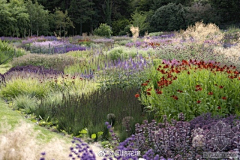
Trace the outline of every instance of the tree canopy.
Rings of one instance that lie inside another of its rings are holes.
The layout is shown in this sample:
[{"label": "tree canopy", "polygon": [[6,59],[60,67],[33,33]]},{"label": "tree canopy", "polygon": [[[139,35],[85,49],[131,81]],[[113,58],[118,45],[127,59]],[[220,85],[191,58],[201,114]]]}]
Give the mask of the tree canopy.
[{"label": "tree canopy", "polygon": [[202,21],[206,23],[214,23],[220,26],[224,26],[226,24],[235,24],[239,26],[240,18],[240,0],[63,0],[65,1],[57,0],[0,0],[0,36],[10,36],[21,37],[35,35],[53,35],[56,33],[61,36],[72,35],[80,35],[84,32],[92,33],[100,24],[105,23],[109,25],[113,31],[113,35],[118,35],[125,34],[129,29],[129,25],[138,26],[140,30],[140,34],[144,34],[145,31],[155,32],[177,30],[182,29],[189,25],[193,24],[198,21]]}]

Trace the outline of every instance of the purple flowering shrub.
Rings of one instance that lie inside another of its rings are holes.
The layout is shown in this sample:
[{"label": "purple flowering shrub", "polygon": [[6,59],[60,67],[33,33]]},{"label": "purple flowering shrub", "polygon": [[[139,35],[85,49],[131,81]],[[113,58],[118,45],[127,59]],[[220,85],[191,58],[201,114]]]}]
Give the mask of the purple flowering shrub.
[{"label": "purple flowering shrub", "polygon": [[[133,135],[124,141],[120,143],[117,149],[130,151],[131,150],[136,150],[140,151],[143,156],[142,157],[148,160],[153,159],[167,158],[180,159],[192,158],[195,159],[203,159],[203,152],[215,152],[220,149],[225,152],[231,152],[239,150],[239,140],[240,133],[239,125],[240,119],[234,116],[230,116],[226,118],[218,117],[213,117],[209,114],[200,116],[190,122],[185,122],[183,114],[180,114],[180,121],[172,120],[171,124],[166,121],[166,115],[165,118],[164,123],[157,123],[154,119],[152,122],[144,121],[143,124],[136,124],[135,131],[135,135]],[[217,132],[218,130],[227,137],[224,138],[232,142],[224,147],[220,142],[221,138],[219,136]],[[230,133],[229,131],[233,131]],[[210,127],[215,126],[212,128]]]}]

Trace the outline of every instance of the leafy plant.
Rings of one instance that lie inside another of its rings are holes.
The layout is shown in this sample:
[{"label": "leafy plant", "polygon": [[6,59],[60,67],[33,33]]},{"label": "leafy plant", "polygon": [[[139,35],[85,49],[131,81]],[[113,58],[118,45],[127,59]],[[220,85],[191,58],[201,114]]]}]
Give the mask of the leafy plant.
[{"label": "leafy plant", "polygon": [[94,34],[99,36],[103,36],[109,38],[111,37],[112,31],[110,27],[111,26],[109,26],[106,24],[100,24],[100,26],[96,29],[94,30]]},{"label": "leafy plant", "polygon": [[158,66],[156,75],[148,80],[142,84],[141,101],[146,107],[145,109],[154,111],[156,113],[155,118],[158,119],[160,115],[167,115],[169,119],[176,118],[179,113],[182,112],[186,113],[186,119],[189,120],[204,113],[211,111],[215,115],[229,115],[238,112],[238,104],[240,99],[238,97],[238,87],[240,83],[239,73],[234,66],[227,67],[226,65],[222,67],[218,63],[199,61],[189,61],[182,60],[181,63],[173,65],[164,63]]}]

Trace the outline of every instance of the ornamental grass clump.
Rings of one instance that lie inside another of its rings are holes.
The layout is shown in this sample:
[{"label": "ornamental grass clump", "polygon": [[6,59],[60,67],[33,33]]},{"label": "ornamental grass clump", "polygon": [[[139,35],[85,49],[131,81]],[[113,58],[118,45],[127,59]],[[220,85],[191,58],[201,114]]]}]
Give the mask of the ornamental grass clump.
[{"label": "ornamental grass clump", "polygon": [[1,96],[5,97],[6,98],[13,98],[17,97],[21,95],[28,95],[31,97],[35,97],[39,99],[44,98],[49,92],[50,94],[49,86],[40,82],[38,79],[26,78],[18,78],[7,81],[7,85],[2,87],[0,92]]},{"label": "ornamental grass clump", "polygon": [[157,67],[157,70],[154,75],[148,77],[149,79],[142,84],[141,94],[137,94],[139,99],[149,112],[154,111],[156,120],[160,120],[162,115],[167,115],[168,119],[175,118],[181,112],[185,113],[187,121],[206,112],[211,112],[215,115],[219,115],[240,114],[239,106],[240,98],[239,99],[240,82],[239,71],[237,71],[235,66],[222,66],[217,62],[208,62],[192,60],[189,61],[183,60],[179,65],[171,65],[163,63]]},{"label": "ornamental grass clump", "polygon": [[184,39],[193,39],[195,43],[202,44],[207,40],[213,40],[217,42],[220,42],[223,38],[223,34],[220,30],[216,25],[211,23],[207,24],[205,24],[202,22],[196,22],[195,25],[191,26],[190,26],[184,31],[182,35],[179,35]]},{"label": "ornamental grass clump", "polygon": [[57,127],[60,131],[63,130],[70,134],[77,136],[82,129],[90,127],[92,125],[95,127],[99,127],[99,132],[104,130],[104,126],[102,125],[106,120],[106,118],[109,113],[113,113],[116,117],[116,128],[121,130],[122,119],[127,116],[131,116],[134,117],[134,122],[142,121],[143,116],[144,117],[141,106],[137,99],[135,99],[133,95],[138,90],[135,88],[131,88],[123,90],[118,88],[105,91],[96,90],[90,93],[82,93],[82,95],[63,93],[63,95],[61,103],[57,102],[48,103],[49,101],[45,102],[44,98],[38,108],[36,108],[35,113],[38,117],[40,113],[44,114],[40,116],[45,120],[49,117],[54,120],[57,120],[58,124]]}]

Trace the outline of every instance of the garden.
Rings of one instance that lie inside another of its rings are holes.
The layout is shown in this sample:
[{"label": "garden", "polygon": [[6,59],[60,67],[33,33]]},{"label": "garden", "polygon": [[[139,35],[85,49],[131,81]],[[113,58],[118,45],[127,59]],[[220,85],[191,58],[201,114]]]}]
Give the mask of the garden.
[{"label": "garden", "polygon": [[[203,153],[228,152],[240,156],[240,125],[240,29],[232,27],[227,30],[220,30],[215,24],[198,22],[184,30],[172,32],[156,32],[140,37],[137,28],[133,27],[131,29],[133,36],[105,36],[75,36],[71,37],[41,36],[34,36],[25,38],[1,37],[0,44],[0,115],[10,117],[9,113],[18,113],[18,117],[23,117],[28,123],[21,121],[22,125],[16,122],[12,123],[13,118],[9,118],[0,128],[0,159],[6,160],[13,159],[84,159],[88,160],[93,159],[136,159],[157,160],[206,159]],[[46,145],[39,148],[35,147],[39,143],[32,140],[38,135],[33,126],[46,129],[41,135],[45,137],[50,134],[57,133],[54,137],[59,139],[53,141],[45,140]],[[96,143],[101,145],[97,153],[88,146]],[[14,124],[14,129],[8,128],[9,124]],[[98,35],[103,32],[100,25]],[[218,131],[222,133],[224,137],[219,136]],[[30,154],[33,149],[35,156]],[[50,144],[55,144],[51,148]]]}]

